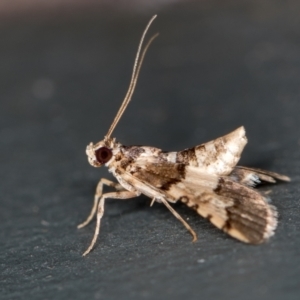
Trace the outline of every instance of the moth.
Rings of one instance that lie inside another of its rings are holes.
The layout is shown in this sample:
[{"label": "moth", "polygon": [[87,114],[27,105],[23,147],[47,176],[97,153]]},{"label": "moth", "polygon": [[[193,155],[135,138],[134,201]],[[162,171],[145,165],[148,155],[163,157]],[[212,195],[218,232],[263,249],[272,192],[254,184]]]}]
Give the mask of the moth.
[{"label": "moth", "polygon": [[[194,242],[197,238],[196,233],[190,226],[174,209],[170,204],[180,201],[192,208],[218,228],[233,237],[243,242],[253,244],[260,244],[273,235],[277,225],[277,210],[262,194],[255,190],[254,186],[262,181],[275,184],[276,180],[289,181],[289,177],[272,172],[252,168],[237,166],[240,157],[247,140],[244,127],[240,127],[228,134],[206,143],[177,152],[167,152],[154,147],[142,146],[124,146],[111,136],[124,111],[131,100],[144,57],[149,46],[158,34],[154,35],[143,48],[143,43],[147,32],[156,15],[151,18],[145,29],[141,38],[134,63],[132,76],[127,93],[112,124],[103,140],[95,144],[91,143],[85,148],[89,163],[94,167],[105,165],[118,181],[117,183],[103,178],[99,181],[94,198],[94,204],[88,218],[78,228],[86,227],[96,215],[96,229],[91,243],[83,255],[87,255],[93,248],[99,234],[101,220],[104,213],[105,200],[109,198],[118,199],[129,199],[143,194],[152,199],[151,205],[155,202],[164,204],[170,211],[185,227],[193,237]],[[115,188],[114,192],[102,193],[104,185]]]}]

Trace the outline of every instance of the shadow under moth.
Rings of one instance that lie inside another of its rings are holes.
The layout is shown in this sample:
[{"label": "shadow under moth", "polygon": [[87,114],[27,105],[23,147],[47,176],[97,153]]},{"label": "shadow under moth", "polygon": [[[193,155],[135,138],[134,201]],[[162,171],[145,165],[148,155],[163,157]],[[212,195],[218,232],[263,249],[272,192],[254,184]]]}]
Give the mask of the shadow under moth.
[{"label": "shadow under moth", "polygon": [[[96,216],[97,221],[94,236],[91,243],[83,255],[87,255],[93,248],[99,234],[101,220],[104,213],[104,204],[106,198],[121,199],[129,199],[143,194],[152,199],[151,205],[155,202],[164,204],[179,221],[183,224],[193,237],[194,242],[197,238],[196,233],[190,226],[174,209],[170,204],[179,201],[196,210],[198,214],[207,219],[218,228],[235,238],[245,243],[258,244],[263,242],[273,235],[277,225],[277,212],[275,207],[269,203],[265,197],[252,187],[261,182],[275,183],[276,180],[289,181],[289,177],[272,172],[237,165],[244,147],[247,142],[244,127],[240,127],[226,135],[206,143],[178,152],[167,152],[154,147],[142,146],[125,146],[118,142],[111,135],[132,97],[145,54],[152,41],[156,38],[158,34],[149,39],[148,43],[142,48],[145,36],[151,24],[156,17],[156,14],[149,22],[144,31],[138,47],[129,88],[121,106],[111,126],[103,140],[95,144],[91,143],[85,148],[89,163],[96,168],[105,165],[118,181],[117,183],[102,178],[97,186],[92,210],[86,221],[79,225],[78,229],[84,227]],[[115,192],[102,193],[103,185],[115,188]]]}]

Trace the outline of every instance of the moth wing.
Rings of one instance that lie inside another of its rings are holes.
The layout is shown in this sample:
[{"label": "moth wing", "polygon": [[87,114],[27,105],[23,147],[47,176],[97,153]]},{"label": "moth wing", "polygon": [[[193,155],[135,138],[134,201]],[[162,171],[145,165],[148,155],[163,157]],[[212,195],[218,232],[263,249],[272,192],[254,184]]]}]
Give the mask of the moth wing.
[{"label": "moth wing", "polygon": [[157,195],[161,195],[171,202],[181,201],[193,208],[202,216],[207,219],[218,228],[241,241],[248,243],[256,244],[261,243],[273,235],[277,225],[277,215],[276,208],[269,204],[266,199],[258,192],[250,187],[245,186],[233,180],[226,176],[221,177],[203,172],[196,167],[187,166],[183,164],[160,163],[140,166],[131,174],[135,179],[148,187],[148,191],[153,191]]},{"label": "moth wing", "polygon": [[233,170],[229,175],[232,180],[236,181],[245,185],[251,186],[255,186],[255,185],[260,183],[261,181],[271,183],[275,183],[277,179],[278,180],[283,181],[290,181],[290,178],[287,176],[273,172],[260,169],[245,167],[240,166],[236,166]]},{"label": "moth wing", "polygon": [[221,175],[228,175],[236,165],[240,158],[242,152],[247,142],[244,126],[238,128],[232,132],[224,136],[218,138],[209,142],[178,152],[177,157],[177,162],[192,166],[198,167],[202,171],[210,174]]},{"label": "moth wing", "polygon": [[257,191],[249,187],[245,186],[226,177],[209,176],[198,171],[188,166],[185,179],[175,185],[170,187],[169,192],[173,196],[179,193],[180,188],[183,191],[181,201],[186,203],[190,207],[194,208],[200,215],[207,219],[218,228],[235,238],[247,243],[258,244],[266,240],[273,235],[277,225],[277,212],[275,207],[269,204],[266,198]]}]

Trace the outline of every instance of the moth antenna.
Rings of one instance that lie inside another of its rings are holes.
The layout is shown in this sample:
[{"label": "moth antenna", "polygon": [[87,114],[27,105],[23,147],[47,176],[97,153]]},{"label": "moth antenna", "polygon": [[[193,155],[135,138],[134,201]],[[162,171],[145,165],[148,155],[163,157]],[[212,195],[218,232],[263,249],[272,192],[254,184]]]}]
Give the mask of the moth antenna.
[{"label": "moth antenna", "polygon": [[135,76],[133,79],[133,84],[130,91],[129,89],[128,92],[128,99],[125,103],[126,98],[125,97],[124,101],[121,106],[107,135],[106,134],[106,138],[110,137],[110,136],[117,124],[123,114],[126,109],[126,108],[130,101],[134,91],[137,81],[142,64],[147,50],[152,42],[159,34],[158,33],[153,36],[150,39],[146,45],[140,57],[140,61],[138,63],[136,70]]},{"label": "moth antenna", "polygon": [[148,48],[152,42],[158,35],[158,34],[153,35],[146,45],[141,54],[141,50],[144,40],[145,36],[150,26],[154,20],[157,16],[158,15],[154,15],[150,20],[147,25],[142,35],[138,48],[134,63],[133,70],[128,90],[123,101],[121,106],[118,111],[114,120],[109,129],[107,135],[106,133],[105,139],[108,139],[111,135],[123,114],[131,99],[134,92],[139,74],[141,67],[143,61]]}]

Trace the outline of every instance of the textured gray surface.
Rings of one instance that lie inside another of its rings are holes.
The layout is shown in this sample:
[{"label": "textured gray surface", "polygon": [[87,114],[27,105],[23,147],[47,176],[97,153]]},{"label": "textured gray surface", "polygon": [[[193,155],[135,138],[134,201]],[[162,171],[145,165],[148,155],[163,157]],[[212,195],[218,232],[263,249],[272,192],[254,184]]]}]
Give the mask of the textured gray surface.
[{"label": "textured gray surface", "polygon": [[100,177],[110,177],[104,169],[94,169],[88,165],[84,151],[88,142],[100,140],[106,132],[125,94],[138,41],[144,27],[152,13],[141,15],[121,15],[102,13],[64,19],[30,20],[0,24],[0,160],[1,164],[0,207],[1,230],[0,235],[1,299],[183,299],[290,299],[300,299],[300,238],[299,187],[300,157],[299,151],[300,105],[300,44],[299,3],[291,0],[287,6],[279,1],[243,1],[231,1],[230,4],[219,3],[176,6],[161,12],[151,31],[162,33],[148,52],[134,99],[115,132],[115,136],[125,144],[140,144],[157,146],[167,150],[179,150],[220,136],[241,125],[246,126],[249,142],[242,159],[243,164],[270,169],[293,177],[291,183],[261,188],[272,191],[271,196],[280,213],[279,229],[269,243],[259,246],[245,245],[227,236],[181,204],[174,206],[189,222],[198,234],[199,240],[192,245],[190,236],[183,227],[165,208],[156,203],[151,209],[147,197],[126,201],[107,201],[100,237],[94,251],[86,258],[81,257],[93,234],[95,224],[78,231],[75,226],[85,218],[91,207],[95,186]]}]

